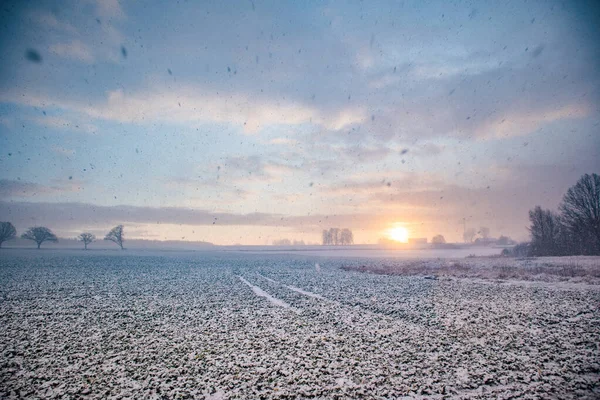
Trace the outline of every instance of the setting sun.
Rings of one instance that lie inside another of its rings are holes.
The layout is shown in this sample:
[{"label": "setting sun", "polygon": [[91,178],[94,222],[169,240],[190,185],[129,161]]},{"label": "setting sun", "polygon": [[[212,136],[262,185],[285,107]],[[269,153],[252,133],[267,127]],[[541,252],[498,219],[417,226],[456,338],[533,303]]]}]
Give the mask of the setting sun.
[{"label": "setting sun", "polygon": [[403,243],[408,243],[409,233],[407,229],[403,227],[397,227],[395,228],[394,228],[389,231],[389,235],[390,239]]}]

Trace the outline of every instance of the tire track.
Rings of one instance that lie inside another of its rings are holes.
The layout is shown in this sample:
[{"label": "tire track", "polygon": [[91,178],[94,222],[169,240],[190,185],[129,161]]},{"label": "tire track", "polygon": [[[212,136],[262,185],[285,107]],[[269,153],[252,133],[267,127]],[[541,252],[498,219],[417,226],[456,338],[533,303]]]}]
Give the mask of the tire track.
[{"label": "tire track", "polygon": [[277,306],[288,309],[298,314],[301,312],[299,310],[287,303],[282,300],[275,297],[265,291],[261,288],[257,286],[252,284],[242,277],[238,275],[238,278],[244,283],[249,286],[252,290],[257,296],[266,298],[269,302]]}]

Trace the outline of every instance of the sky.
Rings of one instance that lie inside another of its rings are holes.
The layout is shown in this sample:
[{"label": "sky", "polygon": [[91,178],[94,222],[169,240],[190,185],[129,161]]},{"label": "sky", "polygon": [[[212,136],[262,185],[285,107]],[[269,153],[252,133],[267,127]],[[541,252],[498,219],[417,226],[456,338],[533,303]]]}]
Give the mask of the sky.
[{"label": "sky", "polygon": [[356,243],[375,243],[393,227],[404,226],[414,238],[443,234],[447,241],[462,241],[463,228],[489,227],[492,236],[507,235],[519,240],[527,239],[528,210],[537,205],[556,209],[567,189],[584,173],[600,173],[600,10],[594,2],[515,1],[501,2],[393,1],[343,2],[333,1],[271,2],[69,0],[4,2],[0,9],[0,195],[0,221],[11,221],[20,233],[30,226],[45,225],[62,237],[73,237],[86,230],[102,237],[112,226],[124,223],[127,237],[157,240],[200,240],[220,244],[269,244],[282,238],[320,243],[322,230],[332,227],[351,228]]}]

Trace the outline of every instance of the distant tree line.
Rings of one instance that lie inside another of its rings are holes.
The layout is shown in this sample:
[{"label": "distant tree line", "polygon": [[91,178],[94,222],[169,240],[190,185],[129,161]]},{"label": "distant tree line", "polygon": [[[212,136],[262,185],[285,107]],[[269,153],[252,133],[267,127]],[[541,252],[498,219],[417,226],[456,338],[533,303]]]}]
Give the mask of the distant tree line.
[{"label": "distant tree line", "polygon": [[463,234],[463,238],[466,243],[484,244],[493,244],[491,243],[502,244],[497,242],[502,241],[510,245],[511,239],[505,236],[501,236],[497,239],[490,237],[490,228],[483,226],[477,231],[473,228],[466,229]]},{"label": "distant tree line", "polygon": [[301,241],[296,240],[290,241],[292,240],[285,238],[287,239],[274,240],[272,244],[275,246],[304,246],[306,245],[304,241],[300,240]]},{"label": "distant tree line", "polygon": [[354,243],[353,235],[352,231],[346,228],[342,229],[338,228],[331,228],[328,230],[323,230],[322,235],[322,245],[350,245]]},{"label": "distant tree line", "polygon": [[[481,227],[479,231],[477,232],[473,229],[466,230],[464,237],[466,242],[476,245],[480,245],[487,246],[491,245],[504,246],[514,245],[517,243],[509,237],[502,235],[497,238],[490,237],[490,229],[486,227]],[[447,244],[445,237],[440,234],[434,235],[431,241],[432,245],[439,247],[447,247],[442,245]],[[481,236],[473,240],[473,239],[477,235]]]},{"label": "distant tree line", "polygon": [[517,245],[511,252],[504,253],[519,256],[554,256],[577,255],[600,255],[600,176],[596,174],[584,174],[575,185],[568,189],[562,200],[557,212],[537,206],[529,212],[531,242]]},{"label": "distant tree line", "polygon": [[[29,227],[21,236],[22,239],[30,240],[36,243],[38,250],[44,242],[58,242],[58,238],[49,228],[43,227]],[[4,242],[15,239],[17,235],[16,229],[12,223],[8,222],[0,222],[0,248]],[[123,225],[118,225],[112,229],[105,237],[104,240],[111,241],[119,245],[121,249],[124,249],[123,245],[125,240],[124,237],[124,229]],[[87,249],[88,245],[96,240],[96,236],[91,233],[84,232],[76,238],[84,244],[84,249]]]}]

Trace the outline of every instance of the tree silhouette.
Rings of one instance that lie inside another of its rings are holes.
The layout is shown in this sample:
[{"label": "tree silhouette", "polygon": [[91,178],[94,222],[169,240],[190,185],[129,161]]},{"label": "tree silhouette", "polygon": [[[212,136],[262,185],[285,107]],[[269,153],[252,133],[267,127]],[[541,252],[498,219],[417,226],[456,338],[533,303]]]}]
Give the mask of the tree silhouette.
[{"label": "tree silhouette", "polygon": [[325,245],[331,245],[332,243],[331,235],[329,230],[323,230],[322,233],[322,244]]},{"label": "tree silhouette", "polygon": [[322,230],[322,245],[349,245],[354,243],[353,235],[352,231],[346,228],[342,229],[338,228],[331,228],[328,230]]},{"label": "tree silhouette", "polygon": [[600,254],[600,176],[596,174],[584,174],[574,186],[568,189],[559,208],[561,212],[561,220],[568,235],[570,240],[569,247],[574,247],[570,251],[579,254]]},{"label": "tree silhouette", "polygon": [[471,228],[465,231],[463,235],[463,238],[465,242],[472,243],[473,239],[474,238],[476,234],[475,229]]},{"label": "tree silhouette", "polygon": [[437,235],[435,235],[432,239],[432,244],[445,244],[446,242],[446,241],[443,235],[439,234]]},{"label": "tree silhouette", "polygon": [[501,235],[496,242],[497,245],[501,245],[503,246],[507,245],[514,244],[514,241],[509,237],[502,235]]},{"label": "tree silhouette", "polygon": [[123,250],[124,237],[124,229],[123,225],[119,225],[115,227],[105,236],[104,240],[112,241],[113,242],[119,245],[122,250]]},{"label": "tree silhouette", "polygon": [[332,245],[333,244],[337,246],[340,242],[340,229],[338,228],[330,228],[330,233],[332,241]]},{"label": "tree silhouette", "polygon": [[95,241],[96,239],[95,235],[85,232],[87,233],[83,233],[78,236],[77,239],[78,240],[84,243],[84,249],[87,250],[87,245]]},{"label": "tree silhouette", "polygon": [[481,227],[478,233],[480,234],[483,239],[488,239],[490,236],[490,229],[487,227]]},{"label": "tree silhouette", "polygon": [[6,241],[14,239],[16,236],[16,230],[12,223],[8,222],[0,222],[0,248],[2,244],[2,243]]},{"label": "tree silhouette", "polygon": [[340,239],[340,244],[345,245],[350,245],[354,243],[352,231],[346,228],[345,228],[341,230]]},{"label": "tree silhouette", "polygon": [[551,255],[558,255],[559,253],[561,230],[559,216],[549,210],[545,210],[537,205],[534,209],[529,211],[529,217],[531,225],[528,229],[531,235],[531,242],[530,251],[532,256]]},{"label": "tree silhouette", "polygon": [[58,242],[58,238],[53,234],[51,230],[45,227],[31,227],[24,233],[20,236],[24,239],[31,240],[37,243],[37,248],[39,249],[42,243],[46,241],[54,242]]}]

